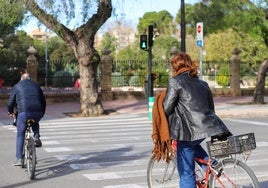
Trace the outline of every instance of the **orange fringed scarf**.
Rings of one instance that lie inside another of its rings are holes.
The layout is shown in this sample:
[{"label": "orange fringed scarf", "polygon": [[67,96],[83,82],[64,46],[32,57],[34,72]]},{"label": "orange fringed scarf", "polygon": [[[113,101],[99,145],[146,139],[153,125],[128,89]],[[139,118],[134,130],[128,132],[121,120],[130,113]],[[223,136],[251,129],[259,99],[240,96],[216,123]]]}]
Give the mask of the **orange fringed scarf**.
[{"label": "orange fringed scarf", "polygon": [[167,160],[165,161],[169,162],[173,156],[174,152],[171,145],[171,141],[169,132],[168,121],[163,108],[163,102],[165,98],[166,94],[166,91],[163,91],[156,96],[152,111],[153,118],[152,121],[152,137],[154,144],[154,148],[152,152],[153,153],[152,158],[156,158],[158,161],[162,159],[163,160]]}]

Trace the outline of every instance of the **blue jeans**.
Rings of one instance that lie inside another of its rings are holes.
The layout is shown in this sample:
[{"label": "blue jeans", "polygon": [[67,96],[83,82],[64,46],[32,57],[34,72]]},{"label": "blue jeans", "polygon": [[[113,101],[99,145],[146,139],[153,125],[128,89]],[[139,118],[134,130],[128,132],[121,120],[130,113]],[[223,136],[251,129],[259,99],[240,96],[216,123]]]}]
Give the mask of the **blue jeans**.
[{"label": "blue jeans", "polygon": [[36,123],[32,126],[32,130],[34,134],[34,137],[38,138],[40,137],[39,130],[39,122],[42,117],[43,117],[43,113],[41,112],[22,112],[18,114],[17,119],[17,131],[16,150],[16,157],[17,159],[21,159],[22,157],[24,141],[26,129],[26,120],[30,118],[35,120]]},{"label": "blue jeans", "polygon": [[208,156],[206,152],[201,146],[200,143],[205,139],[200,139],[202,140],[197,140],[192,142],[188,141],[178,141],[177,157],[178,173],[179,171],[180,181],[180,187],[187,188],[196,188],[195,164],[194,158],[208,159]]}]

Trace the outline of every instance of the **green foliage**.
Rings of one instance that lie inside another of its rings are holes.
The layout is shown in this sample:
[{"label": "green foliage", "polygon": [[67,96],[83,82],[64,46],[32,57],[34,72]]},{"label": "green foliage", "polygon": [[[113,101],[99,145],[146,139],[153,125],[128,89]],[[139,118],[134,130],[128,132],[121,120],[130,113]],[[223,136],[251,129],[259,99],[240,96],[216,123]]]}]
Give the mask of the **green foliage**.
[{"label": "green foliage", "polygon": [[132,75],[129,81],[129,86],[137,87],[140,86],[139,79],[139,75],[134,75],[133,77]]},{"label": "green foliage", "polygon": [[99,46],[98,50],[100,51],[105,48],[107,48],[113,52],[116,50],[117,43],[117,39],[110,34],[109,32],[105,32],[103,35],[100,46]]},{"label": "green foliage", "polygon": [[162,71],[160,71],[156,72],[156,76],[157,76],[155,81],[154,82],[154,86],[157,87],[161,87],[166,88],[168,84],[169,76],[168,72],[164,70]]},{"label": "green foliage", "polygon": [[49,57],[50,61],[53,61],[61,59],[62,61],[75,62],[76,64],[77,60],[71,47],[67,46],[59,37],[54,37],[50,39],[49,38],[48,45],[49,53]]},{"label": "green foliage", "polygon": [[111,75],[112,87],[119,87],[126,86],[126,84],[125,77],[119,72],[113,72]]},{"label": "green foliage", "polygon": [[54,87],[73,87],[74,83],[72,76],[69,72],[61,70],[61,71],[56,72],[53,76],[52,85]]},{"label": "green foliage", "polygon": [[138,29],[139,34],[146,33],[147,33],[148,27],[149,25],[153,25],[157,30],[160,35],[163,34],[173,34],[175,30],[175,26],[172,21],[173,19],[173,18],[169,12],[165,10],[163,10],[159,12],[146,12],[143,16],[142,18],[139,18],[139,22],[137,27]]},{"label": "green foliage", "polygon": [[231,53],[234,48],[241,48],[243,45],[241,40],[242,38],[236,33],[231,30],[229,30],[227,31],[215,34],[210,34],[205,40],[205,48],[207,53],[206,58],[207,61],[220,61],[224,62],[229,61],[230,58],[232,54]]},{"label": "green foliage", "polygon": [[23,6],[19,3],[12,3],[12,1],[8,0],[0,0],[0,32],[1,36],[0,37],[5,37],[6,35],[14,33],[15,29],[22,23],[24,16],[25,10]]},{"label": "green foliage", "polygon": [[226,87],[230,85],[230,73],[229,66],[227,65],[223,65],[222,68],[221,66],[217,75],[216,80],[219,85],[223,87]]},{"label": "green foliage", "polygon": [[28,54],[27,51],[29,47],[33,45],[33,39],[29,36],[27,36],[26,32],[22,31],[19,31],[15,34],[10,35],[4,39],[5,43],[5,44],[4,48],[0,49],[0,64],[4,65],[6,64],[11,66],[11,69],[15,68],[16,69],[21,68],[25,68],[25,65]]},{"label": "green foliage", "polygon": [[9,69],[5,66],[1,66],[0,73],[0,79],[3,79],[4,81],[4,86],[14,86],[20,79],[20,75],[17,69]]},{"label": "green foliage", "polygon": [[118,61],[125,60],[131,60],[142,61],[146,61],[148,57],[148,53],[147,52],[140,49],[138,41],[134,42],[136,43],[130,45],[123,49],[118,52],[116,60],[120,60]]},{"label": "green foliage", "polygon": [[[204,35],[224,31],[231,28],[239,32],[244,32],[256,37],[261,36],[262,33],[268,33],[268,28],[265,26],[267,21],[264,18],[267,11],[265,7],[267,7],[268,3],[261,0],[253,2],[249,1],[244,1],[241,4],[241,0],[231,0],[223,1],[215,0],[211,0],[206,5],[201,2],[196,3],[193,5],[185,4],[185,18],[188,28],[190,28],[189,33],[195,35],[195,28],[197,22],[203,22],[204,26]],[[180,24],[180,10],[176,17],[176,21]]]},{"label": "green foliage", "polygon": [[242,70],[246,70],[245,72],[241,71],[241,74],[248,72],[247,74],[251,74],[257,71],[260,64],[268,55],[268,48],[261,39],[253,39],[248,35],[244,33],[238,33],[230,29],[216,34],[211,34],[205,38],[205,46],[206,54],[205,58],[207,62],[208,61],[229,62],[230,58],[231,58],[233,49],[236,48],[240,49],[242,51],[239,55],[242,62],[241,64]]},{"label": "green foliage", "polygon": [[175,48],[180,49],[180,44],[178,40],[176,38],[169,35],[160,35],[159,37],[155,38],[153,48],[153,60],[169,60],[170,56],[170,51],[171,51],[173,47],[177,47]]}]

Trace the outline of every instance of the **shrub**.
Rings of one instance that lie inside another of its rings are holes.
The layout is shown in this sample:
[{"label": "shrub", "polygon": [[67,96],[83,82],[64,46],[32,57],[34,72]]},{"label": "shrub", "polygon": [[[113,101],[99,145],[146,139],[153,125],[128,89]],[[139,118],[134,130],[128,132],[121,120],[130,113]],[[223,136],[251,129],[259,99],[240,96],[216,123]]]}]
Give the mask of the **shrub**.
[{"label": "shrub", "polygon": [[137,75],[133,75],[135,76],[131,76],[129,82],[129,86],[134,86],[135,87],[140,86],[139,81],[139,76]]},{"label": "shrub", "polygon": [[118,72],[114,72],[111,74],[112,86],[113,87],[118,87],[125,86],[126,84],[125,79],[123,75],[120,75],[122,74]]},{"label": "shrub", "polygon": [[230,73],[229,68],[226,64],[225,66],[222,66],[219,71],[217,75],[216,80],[218,84],[219,85],[223,87],[226,87],[230,85]]},{"label": "shrub", "polygon": [[154,82],[155,87],[167,87],[169,78],[169,73],[165,71],[160,71],[162,72],[158,72],[157,75],[156,80]]},{"label": "shrub", "polygon": [[74,83],[73,82],[72,76],[69,72],[62,70],[57,72],[53,75],[52,86],[55,87],[73,87]]}]

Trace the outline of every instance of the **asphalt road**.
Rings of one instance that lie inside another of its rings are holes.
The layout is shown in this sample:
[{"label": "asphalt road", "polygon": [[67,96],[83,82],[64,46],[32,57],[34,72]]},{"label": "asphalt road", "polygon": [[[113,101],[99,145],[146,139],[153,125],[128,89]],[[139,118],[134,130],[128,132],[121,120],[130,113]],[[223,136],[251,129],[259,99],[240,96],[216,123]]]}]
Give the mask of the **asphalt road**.
[{"label": "asphalt road", "polygon": [[[5,188],[9,187],[32,188],[62,187],[67,188],[77,187],[82,188],[143,188],[147,187],[146,180],[146,170],[152,149],[151,134],[151,125],[147,113],[140,113],[136,114],[118,114],[107,116],[92,118],[72,118],[64,117],[52,120],[41,120],[41,136],[43,143],[43,147],[37,150],[38,160],[36,175],[36,179],[32,181],[28,179],[25,169],[11,165],[15,158],[15,128],[8,125],[0,126],[0,135],[1,139],[0,146],[0,187]],[[268,131],[268,117],[248,118],[224,118],[223,120],[234,134],[242,134],[251,132],[255,133],[257,144],[257,149],[253,150],[251,155],[247,163],[254,171],[261,183],[262,188],[268,188],[268,139],[267,135]]]}]

